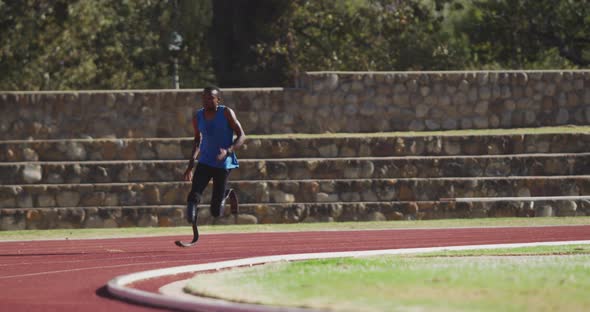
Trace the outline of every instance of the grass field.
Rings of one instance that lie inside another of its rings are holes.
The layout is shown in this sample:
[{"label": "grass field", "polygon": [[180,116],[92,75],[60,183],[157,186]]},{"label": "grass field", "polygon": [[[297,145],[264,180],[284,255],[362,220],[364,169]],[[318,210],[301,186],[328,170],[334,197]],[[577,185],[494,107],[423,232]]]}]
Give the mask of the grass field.
[{"label": "grass field", "polygon": [[590,311],[590,245],[569,245],[519,248],[513,249],[442,252],[419,255],[391,256],[364,258],[347,258],[271,264],[257,267],[236,269],[196,276],[185,289],[192,292],[214,297],[221,297],[238,301],[344,311],[462,311]]},{"label": "grass field", "polygon": [[[201,234],[263,232],[310,231],[362,230],[396,229],[405,228],[434,228],[457,227],[488,227],[511,226],[538,226],[561,225],[590,225],[590,217],[553,217],[549,218],[498,218],[464,219],[427,220],[413,221],[360,222],[322,223],[274,224],[199,226]],[[188,227],[131,228],[85,229],[28,230],[18,231],[0,231],[0,241],[15,240],[77,239],[127,237],[182,235],[192,235],[192,230]]]}]

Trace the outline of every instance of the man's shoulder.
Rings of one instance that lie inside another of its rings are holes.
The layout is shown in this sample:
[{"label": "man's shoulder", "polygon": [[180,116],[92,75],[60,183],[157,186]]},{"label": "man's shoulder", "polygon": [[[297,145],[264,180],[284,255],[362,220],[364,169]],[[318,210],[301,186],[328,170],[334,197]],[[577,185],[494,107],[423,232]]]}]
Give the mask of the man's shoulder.
[{"label": "man's shoulder", "polygon": [[224,114],[228,114],[232,112],[233,112],[233,108],[232,110],[230,107],[224,105],[219,107],[222,107]]}]

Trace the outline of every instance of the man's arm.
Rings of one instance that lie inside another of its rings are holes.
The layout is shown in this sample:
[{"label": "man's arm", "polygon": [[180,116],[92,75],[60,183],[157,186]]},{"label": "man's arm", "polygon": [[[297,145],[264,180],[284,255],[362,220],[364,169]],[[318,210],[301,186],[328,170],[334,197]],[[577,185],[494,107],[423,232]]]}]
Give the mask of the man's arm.
[{"label": "man's arm", "polygon": [[221,149],[218,156],[218,160],[222,160],[229,154],[233,153],[237,149],[242,146],[245,141],[246,136],[241,125],[236,116],[234,111],[229,108],[225,109],[224,114],[230,126],[237,136],[233,143],[226,149]]},{"label": "man's arm", "polygon": [[194,163],[196,160],[198,156],[200,149],[200,145],[201,137],[200,132],[198,128],[198,121],[196,116],[194,116],[192,121],[194,132],[194,137],[192,150],[188,165],[186,171],[185,169],[184,178],[187,181],[191,181],[192,179]]}]

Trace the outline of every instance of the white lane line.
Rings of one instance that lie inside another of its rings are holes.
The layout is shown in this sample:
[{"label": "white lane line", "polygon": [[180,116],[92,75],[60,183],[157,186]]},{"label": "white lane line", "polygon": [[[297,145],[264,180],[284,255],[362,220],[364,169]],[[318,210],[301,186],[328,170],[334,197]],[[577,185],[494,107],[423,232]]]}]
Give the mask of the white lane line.
[{"label": "white lane line", "polygon": [[580,240],[578,241],[544,242],[482,245],[454,246],[418,248],[378,250],[347,252],[321,253],[296,254],[249,258],[193,265],[166,268],[140,272],[115,277],[107,283],[108,292],[117,297],[145,304],[179,310],[221,311],[308,311],[308,310],[240,303],[236,303],[222,300],[192,296],[185,296],[171,295],[167,293],[159,294],[132,288],[125,286],[146,279],[185,273],[216,270],[242,266],[249,266],[282,261],[292,261],[349,257],[361,257],[383,255],[392,255],[422,253],[452,250],[470,250],[543,246],[582,244],[590,244],[590,240]]},{"label": "white lane line", "polygon": [[59,270],[38,272],[34,273],[21,274],[4,276],[0,276],[0,280],[3,279],[15,278],[35,276],[43,275],[47,275],[61,273],[67,273],[71,272],[91,270],[98,269],[105,269],[123,267],[129,266],[157,264],[175,262],[186,262],[191,260],[184,259],[186,260],[169,260],[153,262],[129,263],[125,264],[113,265],[105,265],[89,267]]}]

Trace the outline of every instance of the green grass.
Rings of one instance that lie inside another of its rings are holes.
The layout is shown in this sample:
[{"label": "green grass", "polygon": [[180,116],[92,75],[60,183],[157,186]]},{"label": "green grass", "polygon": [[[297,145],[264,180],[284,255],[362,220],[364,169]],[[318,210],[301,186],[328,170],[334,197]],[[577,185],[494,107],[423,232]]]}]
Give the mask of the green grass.
[{"label": "green grass", "polygon": [[[347,258],[271,264],[249,268],[241,268],[196,276],[184,290],[213,297],[229,298],[237,301],[344,311],[405,311],[409,310],[444,311],[588,311],[590,307],[590,253],[590,245],[571,245],[573,246],[543,247],[492,251],[496,257],[491,257],[489,251],[455,252],[453,257],[391,256],[364,258]],[[496,256],[516,253],[520,254],[533,253],[538,256]],[[557,252],[564,255],[552,256]],[[545,257],[538,254],[550,254]]]},{"label": "green grass", "polygon": [[590,244],[582,244],[580,245],[554,245],[530,247],[506,248],[483,249],[479,250],[449,250],[438,252],[424,253],[411,256],[413,257],[459,257],[482,256],[523,256],[546,255],[565,255],[586,254],[590,254]]},{"label": "green grass", "polygon": [[515,135],[538,134],[560,134],[579,133],[590,134],[590,126],[581,126],[569,125],[567,126],[528,128],[502,129],[475,129],[453,130],[431,131],[407,131],[389,132],[367,133],[331,133],[309,134],[302,133],[294,134],[280,134],[258,135],[249,135],[249,138],[264,139],[274,139],[297,138],[301,139],[320,138],[339,138],[358,137],[362,138],[367,137],[392,137],[390,136],[407,137],[436,136],[470,136],[493,135]]},{"label": "green grass", "polygon": [[[590,225],[590,217],[554,217],[550,218],[493,218],[471,219],[454,219],[407,221],[363,222],[317,223],[279,224],[235,225],[199,226],[201,234],[264,232],[313,231],[352,230],[368,230],[414,228],[476,227],[523,226],[572,225]],[[141,228],[79,229],[32,230],[12,231],[0,231],[0,241],[13,240],[71,239],[156,236],[177,235],[188,235],[193,231],[188,227],[184,227]]]}]

